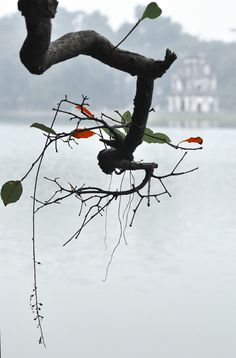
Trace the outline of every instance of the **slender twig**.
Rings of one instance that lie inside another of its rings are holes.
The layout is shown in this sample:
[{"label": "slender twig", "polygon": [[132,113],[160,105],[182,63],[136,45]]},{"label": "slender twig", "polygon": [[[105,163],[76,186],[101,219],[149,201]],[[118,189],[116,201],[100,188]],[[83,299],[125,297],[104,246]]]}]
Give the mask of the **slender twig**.
[{"label": "slender twig", "polygon": [[175,145],[169,142],[167,142],[165,143],[175,149],[179,149],[189,151],[202,150],[203,148],[202,146],[198,147],[184,147],[177,145]]},{"label": "slender twig", "polygon": [[181,158],[177,163],[172,171],[173,174],[177,168],[183,160],[187,154],[187,152],[185,152]]},{"label": "slender twig", "polygon": [[129,226],[132,227],[134,219],[136,215],[138,209],[144,197],[141,197],[139,200],[138,204],[137,205],[133,210],[133,213],[130,224]]},{"label": "slender twig", "polygon": [[46,348],[46,347],[43,330],[42,325],[42,317],[39,311],[39,300],[38,293],[37,272],[37,266],[38,262],[36,260],[36,224],[35,220],[36,206],[36,196],[38,180],[40,170],[43,158],[43,155],[40,159],[37,170],[35,178],[33,194],[33,203],[32,210],[33,214],[32,221],[32,231],[33,229],[32,235],[33,233],[32,242],[33,266],[33,282],[34,288],[33,290],[35,299],[35,303],[36,319],[38,323],[38,326],[40,330],[40,343],[43,343],[44,347]]},{"label": "slender twig", "polygon": [[[44,148],[40,156],[34,182],[33,197],[32,214],[32,244],[33,266],[33,295],[35,303],[34,307],[36,315],[35,319],[36,319],[40,333],[39,343],[42,343],[46,347],[42,323],[43,316],[41,314],[40,310],[42,305],[39,300],[38,290],[37,275],[37,266],[39,263],[36,258],[36,219],[35,215],[37,210],[36,209],[36,198],[37,190],[39,175],[43,159],[47,148],[50,143],[50,135],[48,134]],[[52,129],[56,120],[58,112],[56,112],[53,120],[51,125],[51,129]],[[59,109],[63,100],[58,103],[58,109]]]},{"label": "slender twig", "polygon": [[152,177],[155,178],[159,179],[159,180],[172,176],[178,176],[190,173],[199,169],[200,168],[196,167],[192,169],[186,171],[175,173],[175,171],[180,164],[183,160],[187,154],[189,152],[185,152],[178,162],[177,163],[174,168],[171,172],[171,173],[164,175],[159,176],[152,174]]},{"label": "slender twig", "polygon": [[46,144],[45,145],[43,150],[38,157],[32,164],[30,168],[26,173],[21,179],[21,182],[28,176],[37,163],[41,160],[44,155],[44,154],[48,147],[51,143],[50,141]]},{"label": "slender twig", "polygon": [[110,205],[110,204],[114,198],[114,196],[112,196],[106,203],[105,205],[99,208],[95,214],[91,215],[92,216],[88,218],[88,216],[93,208],[98,205],[91,206],[85,216],[82,224],[78,230],[62,245],[65,246],[69,243],[69,242],[75,238],[76,239],[77,239],[84,227],[92,220],[102,211],[104,211],[105,208]]},{"label": "slender twig", "polygon": [[163,182],[161,178],[159,178],[159,180],[165,191],[164,190],[164,194],[167,193],[170,198],[171,196],[171,195],[167,188]]},{"label": "slender twig", "polygon": [[[115,119],[110,116],[107,115],[103,113],[101,113],[101,119],[104,117],[112,121],[113,122],[121,124],[121,122],[120,121]],[[115,113],[117,112],[116,110]]]}]

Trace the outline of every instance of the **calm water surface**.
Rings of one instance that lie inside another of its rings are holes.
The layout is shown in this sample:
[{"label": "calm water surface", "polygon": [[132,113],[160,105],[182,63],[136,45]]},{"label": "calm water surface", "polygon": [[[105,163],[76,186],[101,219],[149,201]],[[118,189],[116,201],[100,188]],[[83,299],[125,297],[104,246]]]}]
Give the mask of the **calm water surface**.
[{"label": "calm water surface", "polygon": [[[189,153],[179,169],[186,170],[199,166],[199,170],[186,176],[177,177],[166,182],[172,198],[162,196],[160,204],[153,202],[150,208],[143,206],[138,213],[132,229],[126,229],[127,246],[123,241],[116,252],[106,283],[102,282],[111,252],[119,236],[119,222],[117,216],[117,204],[108,212],[107,251],[104,245],[104,218],[99,218],[86,228],[80,238],[65,247],[61,246],[79,226],[78,201],[73,199],[59,206],[45,208],[37,217],[38,258],[42,263],[39,273],[39,291],[43,304],[44,326],[47,344],[46,350],[37,344],[38,333],[33,320],[29,305],[29,297],[32,287],[31,224],[31,208],[32,178],[25,180],[23,197],[19,203],[6,207],[0,206],[1,226],[0,253],[0,275],[1,285],[0,326],[2,334],[2,358],[11,358],[15,356],[55,358],[144,358],[236,358],[236,225],[235,221],[236,205],[236,130],[220,129],[164,129],[165,132],[176,142],[186,137],[201,135],[204,139],[204,150]],[[51,151],[45,160],[41,174],[51,177],[60,176],[62,180],[81,185],[85,182],[92,185],[97,184],[108,187],[110,180],[97,170],[96,155],[101,145],[94,138],[82,142],[73,150],[63,145],[59,147],[59,154]],[[29,129],[27,125],[19,126],[0,125],[1,139],[0,173],[1,184],[8,180],[21,178],[40,151],[44,138],[36,129]],[[144,145],[136,152],[136,159],[158,162],[160,172],[170,171],[181,157],[181,153],[162,145]],[[45,200],[53,188],[49,183],[43,183],[38,195]]]}]

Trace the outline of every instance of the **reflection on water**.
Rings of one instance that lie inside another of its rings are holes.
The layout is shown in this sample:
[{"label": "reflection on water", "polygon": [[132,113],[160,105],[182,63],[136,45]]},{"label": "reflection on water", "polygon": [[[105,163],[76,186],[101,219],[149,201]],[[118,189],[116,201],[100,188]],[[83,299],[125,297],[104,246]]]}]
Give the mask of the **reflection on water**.
[{"label": "reflection on water", "polygon": [[[99,218],[86,228],[80,238],[63,248],[62,243],[79,227],[78,201],[73,199],[60,206],[45,208],[38,217],[37,224],[38,255],[42,265],[39,276],[41,300],[44,304],[45,330],[48,347],[46,351],[37,345],[37,331],[32,320],[28,299],[32,287],[31,248],[31,205],[32,179],[26,179],[23,199],[18,203],[5,208],[1,205],[0,275],[1,289],[0,323],[3,340],[3,356],[10,358],[19,352],[23,356],[43,357],[124,358],[158,357],[169,358],[218,358],[235,356],[236,268],[235,262],[236,246],[235,205],[236,187],[236,153],[235,130],[205,130],[167,129],[166,133],[176,142],[188,136],[200,135],[205,139],[204,150],[189,153],[180,168],[186,170],[199,165],[200,170],[188,175],[169,179],[167,184],[173,198],[162,197],[160,203],[154,203],[149,209],[143,205],[136,216],[133,227],[126,230],[127,246],[123,241],[116,252],[106,284],[102,281],[109,258],[120,231],[117,213],[118,202],[108,213],[107,251],[104,245],[104,218]],[[79,184],[87,183],[108,187],[110,181],[97,168],[96,157],[100,144],[93,139],[81,142],[73,151],[61,145],[58,153],[50,152],[45,160],[42,174],[51,177],[60,176],[62,180]],[[5,126],[1,125],[1,156],[0,162],[1,184],[7,180],[20,178],[38,154],[44,139],[38,131],[22,126]],[[160,172],[171,170],[182,154],[163,145],[143,145],[136,153],[137,159],[158,162]],[[48,190],[53,190],[51,184],[45,183],[40,193],[43,199],[47,197]]]}]

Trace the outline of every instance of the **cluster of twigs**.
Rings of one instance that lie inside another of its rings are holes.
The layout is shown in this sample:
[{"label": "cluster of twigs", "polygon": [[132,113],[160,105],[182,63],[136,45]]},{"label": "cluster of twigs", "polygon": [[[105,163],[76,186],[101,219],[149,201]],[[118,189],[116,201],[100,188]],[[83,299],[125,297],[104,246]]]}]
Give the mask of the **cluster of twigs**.
[{"label": "cluster of twigs", "polygon": [[[171,172],[164,175],[157,175],[154,170],[159,166],[155,163],[136,162],[133,160],[122,160],[117,162],[117,166],[112,175],[118,176],[121,175],[120,184],[115,190],[111,190],[111,185],[106,189],[94,186],[74,184],[69,183],[65,186],[60,182],[60,178],[51,178],[45,177],[45,180],[52,182],[55,186],[55,190],[46,201],[42,201],[38,197],[37,191],[39,182],[39,175],[44,157],[48,148],[54,145],[56,153],[58,150],[58,141],[62,141],[71,147],[79,140],[71,136],[75,131],[57,133],[53,130],[58,114],[63,114],[71,121],[76,121],[76,129],[86,120],[86,124],[90,123],[90,126],[79,130],[81,131],[96,130],[104,147],[107,148],[107,143],[113,139],[104,139],[103,130],[108,130],[112,137],[115,137],[117,128],[123,128],[128,126],[122,120],[122,115],[118,120],[103,114],[98,118],[89,116],[84,110],[85,106],[90,106],[87,102],[88,98],[84,97],[80,105],[81,113],[74,113],[73,110],[68,110],[68,105],[74,108],[78,104],[69,100],[65,96],[54,109],[55,113],[53,120],[46,136],[46,140],[41,153],[21,180],[22,181],[31,173],[32,169],[36,167],[33,194],[33,235],[32,239],[33,245],[33,275],[34,283],[33,292],[30,298],[31,303],[31,307],[35,315],[35,319],[40,330],[40,334],[39,343],[45,344],[42,326],[42,321],[43,317],[41,313],[42,304],[39,299],[38,294],[37,270],[40,263],[37,259],[36,254],[36,215],[39,210],[47,206],[55,204],[60,204],[65,200],[73,196],[79,200],[80,204],[79,216],[82,217],[81,224],[71,236],[64,242],[63,246],[69,244],[73,239],[77,239],[85,227],[96,217],[104,213],[107,221],[107,210],[114,200],[119,200],[118,213],[120,225],[120,235],[113,249],[107,266],[104,280],[107,279],[109,268],[116,250],[121,242],[122,234],[126,242],[124,233],[127,226],[132,226],[136,215],[142,203],[146,203],[150,207],[151,201],[160,202],[160,196],[166,195],[172,197],[165,183],[165,178],[186,174],[199,169],[195,168],[185,171],[178,171],[179,166],[182,162],[187,154],[188,150],[192,150],[201,149],[201,147],[186,148],[170,143],[165,143],[175,149],[184,150],[184,153]],[[120,214],[122,197],[128,197],[128,201],[123,214],[124,225],[122,219]],[[135,171],[140,171],[144,172],[144,176],[140,183],[136,184]],[[125,174],[129,172],[129,184],[127,188],[123,188]],[[161,190],[155,189],[157,181],[161,185]],[[129,217],[131,210],[133,214]]]}]

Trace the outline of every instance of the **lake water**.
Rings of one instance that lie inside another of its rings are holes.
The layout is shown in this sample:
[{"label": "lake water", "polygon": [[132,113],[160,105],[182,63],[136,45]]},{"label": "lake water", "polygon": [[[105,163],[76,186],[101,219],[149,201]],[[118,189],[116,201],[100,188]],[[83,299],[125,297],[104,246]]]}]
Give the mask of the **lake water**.
[{"label": "lake water", "polygon": [[[204,140],[204,150],[189,153],[179,169],[186,170],[199,166],[199,170],[187,175],[174,178],[166,182],[172,197],[163,196],[160,203],[153,203],[149,209],[144,204],[137,214],[133,227],[126,232],[127,245],[122,241],[116,252],[107,281],[103,282],[106,267],[112,250],[119,236],[119,222],[117,216],[117,207],[108,211],[107,250],[104,245],[104,217],[99,218],[86,228],[78,240],[74,240],[66,247],[61,246],[79,226],[78,200],[71,200],[60,206],[48,207],[41,211],[37,218],[37,232],[38,258],[42,263],[39,272],[39,298],[43,302],[44,328],[47,346],[46,350],[37,343],[39,333],[35,326],[29,304],[29,298],[32,289],[31,212],[32,177],[25,180],[23,198],[16,205],[0,206],[1,228],[0,251],[0,280],[1,284],[0,325],[2,336],[2,358],[11,358],[15,356],[54,358],[144,358],[234,358],[236,354],[236,209],[236,129],[163,129],[175,143],[190,136],[202,136]],[[52,151],[47,155],[41,174],[51,177],[59,176],[65,181],[80,185],[84,183],[92,185],[99,184],[107,188],[109,184],[109,178],[102,174],[97,167],[96,156],[101,145],[94,137],[82,142],[73,150],[61,144],[58,154]],[[40,132],[25,125],[2,125],[0,126],[1,140],[0,171],[1,185],[8,180],[21,178],[39,153],[44,140]],[[170,171],[183,154],[164,145],[144,145],[136,152],[136,159],[157,162],[161,173]],[[54,188],[47,183],[42,185],[40,194],[44,199]]]}]

